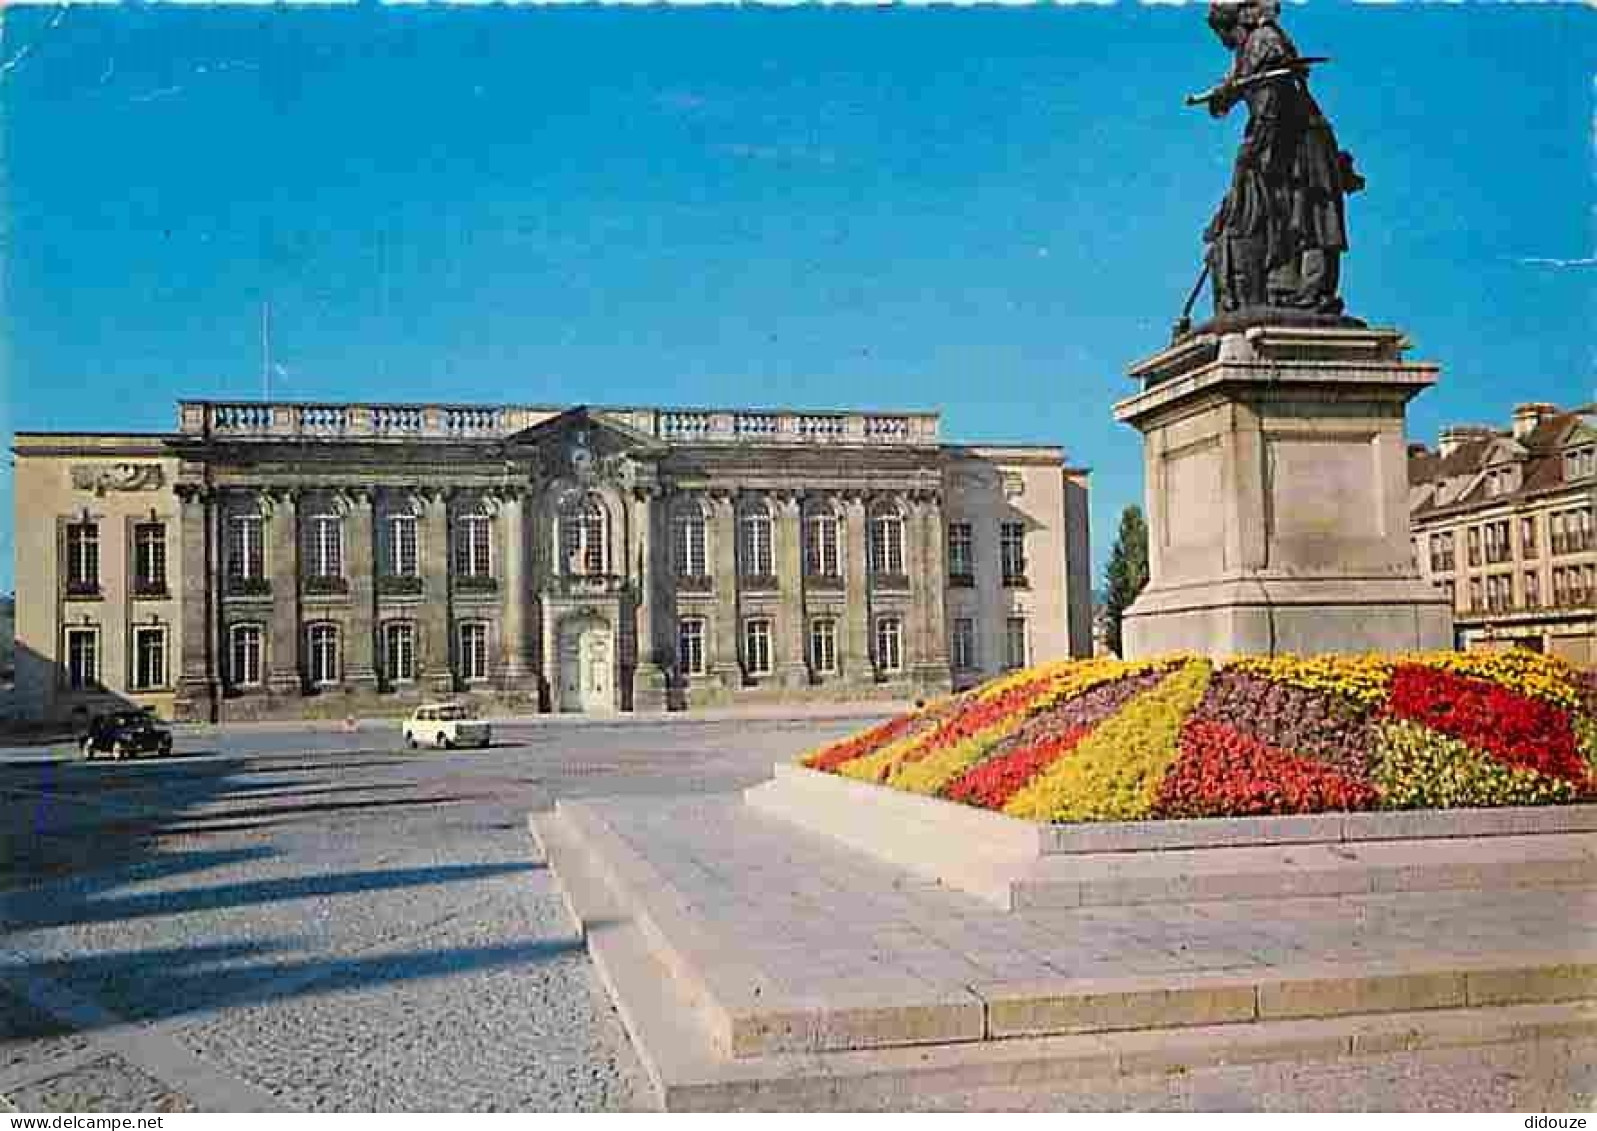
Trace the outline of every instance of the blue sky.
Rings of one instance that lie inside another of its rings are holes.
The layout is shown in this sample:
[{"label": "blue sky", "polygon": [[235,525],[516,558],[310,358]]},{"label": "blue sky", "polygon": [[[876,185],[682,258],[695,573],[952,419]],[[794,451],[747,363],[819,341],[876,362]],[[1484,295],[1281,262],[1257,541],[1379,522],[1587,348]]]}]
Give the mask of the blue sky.
[{"label": "blue sky", "polygon": [[[940,408],[949,439],[1056,443],[1093,471],[1094,580],[1100,578],[1120,507],[1141,498],[1140,443],[1110,410],[1131,388],[1125,365],[1159,347],[1199,267],[1200,232],[1224,186],[1242,113],[1219,124],[1180,103],[1227,65],[1197,6],[974,8],[255,8],[131,6],[7,11],[3,57],[27,53],[0,78],[0,207],[6,223],[3,428],[169,430],[176,398],[260,396],[259,308],[271,300],[277,397]],[[1370,183],[1352,202],[1345,290],[1352,314],[1404,328],[1444,377],[1412,407],[1410,434],[1430,441],[1446,422],[1504,422],[1515,401],[1593,399],[1593,104],[1597,15],[1575,6],[1350,5],[1318,1],[1289,9],[1284,21],[1304,52],[1335,57],[1315,78],[1317,94]],[[11,474],[0,477],[0,588],[11,588]]]}]

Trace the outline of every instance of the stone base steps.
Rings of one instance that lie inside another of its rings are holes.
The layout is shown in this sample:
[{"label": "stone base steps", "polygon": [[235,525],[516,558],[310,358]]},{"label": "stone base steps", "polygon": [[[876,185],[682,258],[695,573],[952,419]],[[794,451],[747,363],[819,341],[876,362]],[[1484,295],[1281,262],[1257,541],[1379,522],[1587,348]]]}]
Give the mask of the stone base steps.
[{"label": "stone base steps", "polygon": [[1009,884],[1008,905],[1013,908],[1061,908],[1223,900],[1255,900],[1370,893],[1530,887],[1585,886],[1597,884],[1597,833],[1568,833],[1467,839],[1423,839],[1241,848],[1184,849],[1044,857]]},{"label": "stone base steps", "polygon": [[1597,805],[1134,822],[1048,826],[784,764],[771,781],[747,791],[747,801],[758,810],[971,894],[1006,910],[1269,899],[1389,892],[1597,885]]},{"label": "stone base steps", "polygon": [[1055,978],[1027,983],[973,984],[925,996],[887,988],[875,994],[810,993],[773,979],[724,942],[658,871],[609,826],[602,805],[563,803],[529,821],[664,1106],[669,1109],[806,1109],[905,1105],[911,1096],[1233,1064],[1597,1034],[1597,953],[1483,956],[1397,963],[1325,964],[1176,972],[1132,978]]}]

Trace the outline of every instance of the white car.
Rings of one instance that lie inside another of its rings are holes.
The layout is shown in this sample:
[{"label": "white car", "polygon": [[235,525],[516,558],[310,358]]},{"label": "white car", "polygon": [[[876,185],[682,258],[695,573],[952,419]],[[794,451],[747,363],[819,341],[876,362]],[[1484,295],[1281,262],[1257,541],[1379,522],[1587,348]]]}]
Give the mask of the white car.
[{"label": "white car", "polygon": [[423,745],[451,749],[458,746],[471,745],[486,747],[491,743],[491,727],[488,722],[474,718],[464,706],[452,703],[422,704],[402,726],[403,737],[412,750]]}]

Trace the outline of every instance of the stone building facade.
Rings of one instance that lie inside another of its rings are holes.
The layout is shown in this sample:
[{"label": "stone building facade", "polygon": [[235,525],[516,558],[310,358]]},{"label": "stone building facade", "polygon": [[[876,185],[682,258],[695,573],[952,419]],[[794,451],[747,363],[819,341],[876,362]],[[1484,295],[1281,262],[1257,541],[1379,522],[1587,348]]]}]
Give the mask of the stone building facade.
[{"label": "stone building facade", "polygon": [[1437,451],[1420,444],[1410,446],[1409,463],[1411,525],[1416,560],[1425,577],[1448,593],[1454,604],[1457,644],[1464,648],[1526,647],[1559,656],[1586,667],[1597,667],[1597,533],[1594,529],[1594,502],[1597,498],[1597,404],[1565,410],[1549,403],[1518,405],[1509,430],[1458,426],[1442,432]]},{"label": "stone building facade", "polygon": [[433,698],[475,698],[484,709],[613,712],[783,699],[931,696],[1021,664],[1090,652],[1086,476],[1055,447],[945,445],[936,414],[448,405],[182,402],[175,434],[19,433],[16,438],[17,694],[26,714],[63,717],[134,702],[183,720],[396,713]]}]

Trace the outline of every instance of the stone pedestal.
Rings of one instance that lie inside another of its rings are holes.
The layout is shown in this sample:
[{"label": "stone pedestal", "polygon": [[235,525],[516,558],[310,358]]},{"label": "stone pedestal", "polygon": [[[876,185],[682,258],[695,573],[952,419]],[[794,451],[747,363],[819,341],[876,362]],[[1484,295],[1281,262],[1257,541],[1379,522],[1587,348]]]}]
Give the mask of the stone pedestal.
[{"label": "stone pedestal", "polygon": [[1397,330],[1369,328],[1314,329],[1263,326],[1224,334],[1195,334],[1131,368],[1144,390],[1116,405],[1116,417],[1144,434],[1150,583],[1124,616],[1123,637],[1128,658],[1184,649],[1210,655],[1390,651],[1452,647],[1451,611],[1445,595],[1421,578],[1413,561],[1409,529],[1404,423],[1406,402],[1437,379],[1436,365],[1402,360],[1407,343]]}]

